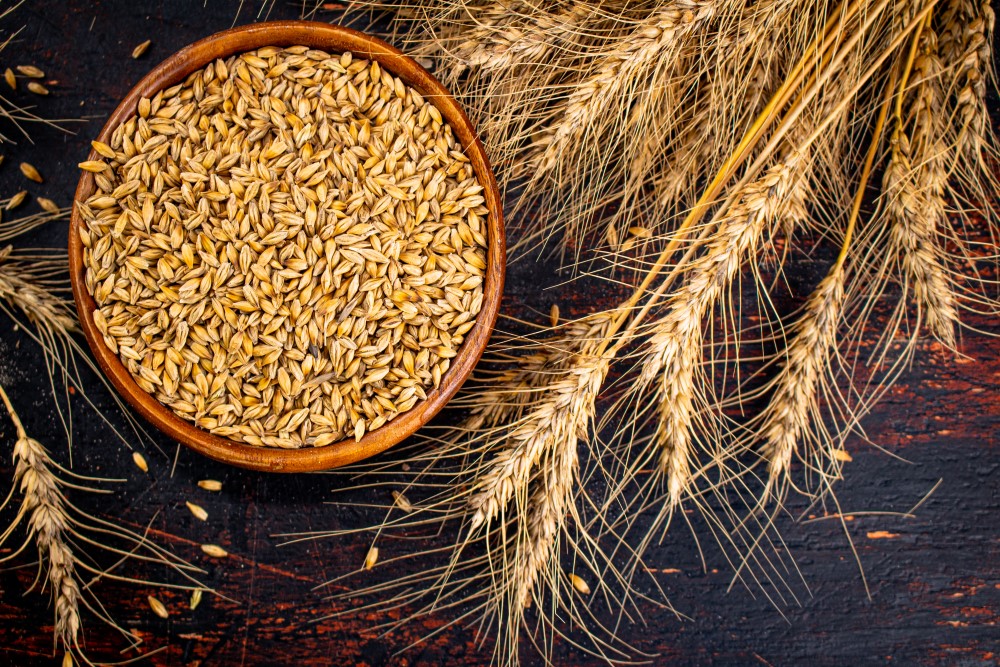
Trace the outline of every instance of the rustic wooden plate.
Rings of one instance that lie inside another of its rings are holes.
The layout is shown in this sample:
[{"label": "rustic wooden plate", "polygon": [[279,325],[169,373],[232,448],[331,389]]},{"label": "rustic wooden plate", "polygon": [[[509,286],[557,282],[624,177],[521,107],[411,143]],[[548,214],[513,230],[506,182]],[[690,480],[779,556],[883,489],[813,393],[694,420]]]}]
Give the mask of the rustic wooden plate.
[{"label": "rustic wooden plate", "polygon": [[[377,454],[407,438],[439,412],[465,381],[484,351],[498,313],[504,280],[505,250],[501,200],[485,151],[469,119],[444,87],[412,59],[381,40],[351,29],[318,22],[285,21],[255,24],[224,31],[190,45],[158,65],[131,90],[110,117],[97,138],[107,144],[114,129],[135,113],[138,101],[172,85],[216,59],[270,45],[284,46],[303,45],[332,52],[350,51],[360,57],[375,61],[435,103],[464,147],[484,191],[485,203],[489,210],[487,262],[482,310],[437,390],[429,391],[425,400],[387,424],[365,435],[360,441],[350,439],[319,448],[285,449],[250,446],[213,435],[183,420],[140,388],[116,355],[105,344],[91,317],[97,306],[84,284],[83,249],[79,231],[82,221],[74,206],[69,233],[69,260],[71,280],[81,328],[101,368],[119,392],[144,417],[168,436],[215,460],[254,470],[293,472],[321,470],[345,465]],[[95,190],[94,174],[83,172],[74,197],[77,202],[86,200]],[[87,159],[99,159],[95,151]]]}]

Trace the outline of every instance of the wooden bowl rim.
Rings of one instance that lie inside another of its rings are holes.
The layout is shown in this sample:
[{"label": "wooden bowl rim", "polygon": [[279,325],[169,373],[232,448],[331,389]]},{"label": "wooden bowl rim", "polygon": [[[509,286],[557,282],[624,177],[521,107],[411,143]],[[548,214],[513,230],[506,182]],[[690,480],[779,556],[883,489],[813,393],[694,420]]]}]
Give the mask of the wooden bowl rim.
[{"label": "wooden bowl rim", "polygon": [[[497,317],[502,294],[506,254],[501,199],[486,152],[470,120],[450,93],[428,72],[402,52],[376,37],[342,26],[310,21],[274,21],[233,28],[210,36],[185,47],[156,66],[131,89],[106,122],[97,139],[108,144],[113,130],[135,113],[140,98],[172,86],[216,59],[270,45],[283,46],[302,45],[333,52],[350,51],[359,57],[374,60],[434,102],[459,139],[483,188],[488,211],[487,262],[482,309],[437,389],[428,392],[426,400],[357,441],[352,438],[323,447],[288,449],[251,446],[216,436],[180,418],[137,385],[117,356],[105,344],[91,317],[97,306],[85,286],[82,245],[79,233],[82,220],[75,202],[84,202],[96,187],[93,174],[83,171],[75,193],[69,233],[69,261],[71,282],[82,331],[101,369],[128,403],[162,432],[211,459],[249,469],[264,471],[298,472],[324,470],[362,460],[390,448],[418,430],[443,408],[465,381],[485,349]],[[88,160],[100,159],[96,151],[91,151]]]}]

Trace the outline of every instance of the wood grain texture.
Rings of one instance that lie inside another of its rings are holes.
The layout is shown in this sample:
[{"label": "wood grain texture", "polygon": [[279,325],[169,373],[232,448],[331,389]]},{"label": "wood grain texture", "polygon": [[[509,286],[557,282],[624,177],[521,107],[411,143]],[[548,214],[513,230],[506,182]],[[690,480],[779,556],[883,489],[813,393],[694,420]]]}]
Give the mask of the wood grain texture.
[{"label": "wood grain texture", "polygon": [[[78,232],[84,221],[75,207],[71,218],[68,244],[70,277],[82,331],[100,367],[115,387],[139,414],[169,437],[212,459],[253,470],[292,473],[332,469],[371,457],[403,441],[435,416],[460,388],[484,352],[498,314],[502,292],[506,254],[501,198],[486,153],[470,120],[447,90],[416,62],[378,38],[349,28],[309,21],[273,21],[232,28],[204,38],[169,55],[140,80],[119,103],[96,138],[108,145],[115,130],[135,114],[140,98],[150,98],[212,62],[269,45],[303,45],[336,53],[347,51],[376,62],[434,103],[463,147],[481,186],[489,215],[486,222],[488,244],[481,311],[438,387],[427,392],[427,398],[385,425],[356,441],[353,437],[319,448],[284,449],[259,447],[235,442],[201,429],[179,417],[139,387],[116,354],[107,347],[92,318],[97,305],[86,288],[82,241]],[[81,172],[73,201],[85,202],[97,189],[93,172]],[[100,157],[93,149],[86,159],[99,161]]]},{"label": "wood grain texture", "polygon": [[[838,496],[870,588],[869,599],[842,526],[830,511],[794,506],[779,520],[787,550],[805,581],[795,586],[798,599],[772,605],[760,589],[728,588],[732,574],[720,556],[706,545],[705,568],[690,534],[678,529],[649,552],[648,562],[683,618],[651,605],[644,605],[645,623],[621,627],[622,638],[670,665],[995,665],[1000,654],[1000,409],[1000,339],[966,332],[959,360],[929,343],[894,388],[864,422],[871,445],[855,437],[847,445],[853,456]],[[152,469],[144,476],[76,394],[73,398],[75,425],[74,466],[87,473],[125,478],[113,497],[74,496],[89,512],[150,531],[179,554],[208,568],[206,580],[233,601],[207,598],[194,613],[186,609],[186,595],[156,592],[173,612],[167,621],[153,616],[145,603],[148,588],[102,582],[99,589],[111,615],[153,649],[164,647],[148,665],[489,665],[475,628],[456,626],[404,652],[411,643],[450,620],[446,614],[383,636],[370,628],[388,619],[359,609],[364,600],[328,601],[325,596],[348,586],[314,587],[359,568],[369,544],[365,537],[280,546],[279,533],[364,526],[380,517],[365,504],[386,501],[386,489],[330,493],[354,482],[330,475],[272,475],[225,467],[182,448],[171,477],[176,444],[162,437],[144,451]],[[0,195],[24,188],[68,205],[92,137],[135,81],[171,52],[232,24],[240,2],[181,0],[157,2],[37,0],[17,10],[13,25],[26,25],[13,52],[46,70],[51,96],[42,100],[20,90],[12,96],[50,117],[89,117],[72,135],[38,128],[31,143],[1,147]],[[0,570],[0,665],[58,665],[52,657],[52,614],[46,595],[24,594],[36,571],[30,567]],[[45,367],[35,345],[0,317],[0,379],[13,396],[28,429],[65,462],[68,457],[44,379]],[[623,294],[602,282],[547,289],[562,282],[552,262],[518,261],[509,267],[503,311],[544,322],[553,300],[569,318],[612,303]],[[123,660],[121,637],[89,618],[85,627],[86,647],[94,659]],[[53,224],[24,242],[63,248],[67,227]],[[797,263],[793,278],[806,290],[823,276],[824,263]],[[555,646],[557,665],[600,665],[561,641]],[[84,377],[89,396],[110,416],[115,404],[93,377]],[[202,558],[197,546],[202,541],[223,544],[233,555],[223,562]],[[34,163],[47,179],[41,186],[25,182],[15,167],[22,159]],[[865,512],[906,512],[940,481],[940,485],[913,519]],[[276,4],[270,9],[270,19],[298,17],[299,3]],[[183,505],[189,499],[208,509],[208,522],[196,521]],[[197,489],[196,480],[209,477],[224,481],[221,494]],[[154,42],[142,60],[131,60],[131,49],[148,38]],[[10,480],[9,449],[1,449],[0,480]],[[236,23],[252,21],[260,8],[248,1]],[[0,447],[9,447],[13,430],[0,419]],[[350,580],[354,584],[407,573],[403,569]],[[996,321],[981,319],[973,323],[988,332],[1000,333]],[[383,560],[398,547],[383,543]]]}]

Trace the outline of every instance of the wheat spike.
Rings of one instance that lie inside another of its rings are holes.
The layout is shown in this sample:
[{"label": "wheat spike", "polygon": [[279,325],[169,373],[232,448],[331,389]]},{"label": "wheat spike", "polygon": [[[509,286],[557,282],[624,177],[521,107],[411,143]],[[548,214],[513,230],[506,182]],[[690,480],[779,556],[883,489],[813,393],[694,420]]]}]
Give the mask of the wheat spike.
[{"label": "wheat spike", "polygon": [[[0,385],[0,398],[15,427],[17,438],[13,449],[14,465],[14,484],[1,509],[12,499],[15,491],[20,491],[22,499],[16,515],[0,536],[0,546],[4,545],[19,526],[26,522],[27,533],[23,544],[0,562],[14,558],[31,544],[35,547],[54,606],[54,640],[65,652],[73,654],[88,664],[93,664],[86,656],[80,641],[81,623],[81,608],[85,608],[108,625],[126,634],[107,614],[91,586],[98,579],[111,579],[135,583],[139,580],[117,574],[112,571],[124,562],[149,562],[167,566],[196,585],[156,584],[177,588],[194,588],[202,585],[190,574],[199,570],[149,541],[147,537],[105,521],[84,515],[70,503],[63,490],[67,488],[91,492],[95,489],[62,480],[60,473],[85,481],[99,481],[72,473],[55,462],[43,445],[28,435],[4,388]],[[116,557],[118,563],[109,570],[97,570],[85,553],[81,559],[76,553],[81,544],[104,550]],[[80,577],[86,573],[94,578],[85,584]],[[123,546],[114,546],[109,540],[119,540]]]},{"label": "wheat spike", "polygon": [[571,3],[555,12],[549,12],[543,7],[507,8],[499,20],[490,20],[491,13],[487,9],[487,19],[479,26],[468,33],[468,38],[455,49],[454,55],[460,62],[462,68],[478,68],[485,72],[499,72],[529,61],[537,61],[544,57],[563,37],[576,29],[576,24],[596,10],[585,3]]},{"label": "wheat spike", "polygon": [[953,0],[944,4],[939,23],[941,27],[941,55],[948,64],[949,88],[954,98],[955,128],[955,139],[960,155],[974,165],[980,162],[983,146],[990,145],[991,132],[986,94],[988,82],[992,76],[992,38],[995,15],[990,3],[976,0]]},{"label": "wheat spike", "polygon": [[551,124],[549,132],[538,140],[538,153],[535,163],[538,179],[553,170],[561,158],[588,129],[594,127],[601,116],[616,106],[613,102],[626,86],[638,79],[652,67],[663,62],[670,62],[680,41],[715,14],[717,2],[695,2],[691,0],[675,0],[652,14],[647,21],[636,27],[632,34],[622,39],[613,52],[604,57],[591,75],[578,84],[555,114],[556,120]]},{"label": "wheat spike", "polygon": [[79,647],[80,613],[80,586],[76,572],[76,559],[69,543],[68,527],[73,523],[67,512],[60,482],[53,472],[51,459],[43,446],[27,435],[4,390],[0,386],[0,396],[16,426],[17,438],[13,451],[15,464],[14,483],[23,495],[22,503],[12,524],[0,538],[0,543],[6,540],[17,525],[26,519],[28,527],[27,540],[35,542],[40,561],[47,562],[46,577],[54,603],[55,619],[55,637],[65,651],[77,651]]},{"label": "wheat spike", "polygon": [[535,492],[531,495],[527,512],[527,536],[522,549],[519,544],[519,553],[514,558],[515,566],[512,571],[511,582],[514,587],[513,605],[523,609],[529,604],[540,573],[557,558],[556,544],[567,513],[572,511],[579,462],[576,443],[566,445],[552,449],[549,459],[541,467]]},{"label": "wheat spike", "polygon": [[898,126],[893,133],[891,141],[891,157],[883,175],[883,187],[886,200],[885,211],[889,226],[889,254],[898,259],[907,288],[912,290],[912,297],[918,308],[918,317],[936,337],[949,346],[954,347],[954,330],[958,320],[952,288],[943,266],[942,253],[936,240],[937,226],[940,219],[937,206],[928,200],[928,193],[919,186],[917,173],[924,167],[913,167],[910,140]]},{"label": "wheat spike", "polygon": [[[535,390],[541,396],[536,403],[526,406],[525,414],[509,425],[509,431],[504,432],[499,451],[483,473],[477,477],[469,504],[472,511],[471,529],[475,530],[491,522],[513,497],[524,499],[528,483],[541,457],[549,451],[567,447],[576,448],[578,440],[587,438],[594,411],[594,405],[608,368],[608,361],[592,353],[601,342],[608,323],[605,317],[570,326],[570,333],[556,342],[548,343],[550,350],[542,363],[546,370],[540,377],[542,384]],[[482,429],[483,416],[480,412],[472,425]],[[510,412],[493,415],[494,421],[509,416]],[[496,405],[503,401],[486,399],[485,405]]]},{"label": "wheat spike", "polygon": [[42,259],[21,259],[12,252],[12,248],[8,246],[0,251],[0,299],[4,299],[22,311],[32,323],[56,332],[75,332],[78,328],[72,309],[69,303],[46,288],[52,271],[50,261]]},{"label": "wheat spike", "polygon": [[786,478],[797,444],[810,427],[811,420],[817,409],[817,392],[821,379],[827,372],[830,356],[835,347],[837,330],[843,309],[844,293],[844,268],[838,263],[820,283],[809,298],[800,317],[789,332],[789,342],[784,353],[784,365],[775,380],[772,398],[762,414],[760,433],[763,439],[762,454],[768,465],[768,489],[778,488]]},{"label": "wheat spike", "polygon": [[640,392],[656,381],[660,419],[654,440],[661,453],[661,468],[667,479],[670,507],[678,505],[690,480],[691,434],[695,403],[695,374],[701,357],[702,327],[703,320],[735,277],[746,258],[759,240],[766,225],[776,219],[787,198],[790,177],[798,166],[800,158],[793,155],[788,161],[771,167],[762,177],[746,186],[715,224],[715,228],[702,253],[689,267],[685,284],[670,297],[666,306],[667,314],[652,325],[653,332],[646,343],[639,384]]}]

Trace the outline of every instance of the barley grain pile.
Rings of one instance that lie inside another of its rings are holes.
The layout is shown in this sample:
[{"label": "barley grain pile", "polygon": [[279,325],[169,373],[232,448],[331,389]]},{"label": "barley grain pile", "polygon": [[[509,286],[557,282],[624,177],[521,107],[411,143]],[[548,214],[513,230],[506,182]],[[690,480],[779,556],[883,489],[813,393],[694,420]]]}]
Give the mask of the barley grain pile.
[{"label": "barley grain pile", "polygon": [[374,430],[415,405],[439,384],[481,308],[486,239],[483,189],[452,130],[432,103],[376,63],[301,47],[266,47],[208,65],[181,83],[139,102],[138,113],[114,131],[109,145],[93,142],[102,159],[80,164],[94,174],[98,190],[80,207],[87,287],[98,304],[93,321],[141,387],[180,416],[215,434],[254,445],[282,447],[321,446]]}]

